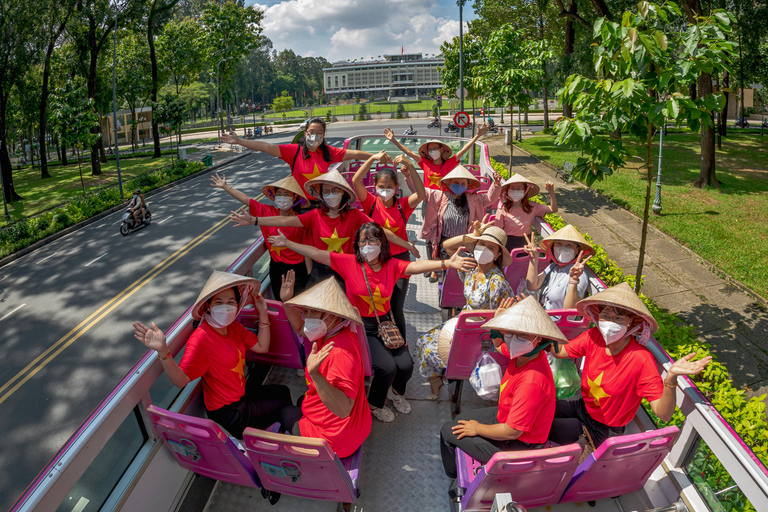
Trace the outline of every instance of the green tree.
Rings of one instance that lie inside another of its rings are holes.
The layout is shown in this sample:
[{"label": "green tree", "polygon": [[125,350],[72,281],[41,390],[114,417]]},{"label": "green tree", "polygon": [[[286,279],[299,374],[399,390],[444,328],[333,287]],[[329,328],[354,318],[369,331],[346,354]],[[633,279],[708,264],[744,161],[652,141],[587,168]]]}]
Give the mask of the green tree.
[{"label": "green tree", "polygon": [[156,44],[159,66],[165,76],[169,76],[177,95],[186,86],[196,81],[204,66],[204,49],[202,43],[202,31],[197,21],[190,17],[179,20],[172,20],[165,25],[157,38]]},{"label": "green tree", "polygon": [[[463,64],[464,87],[468,94],[465,99],[474,100],[482,94],[482,89],[478,89],[478,84],[474,80],[476,68],[486,62],[485,42],[468,32],[463,39],[463,51],[464,55]],[[444,60],[444,65],[440,70],[444,87],[438,92],[450,98],[455,97],[460,82],[459,66],[460,46],[458,37],[454,37],[451,41],[444,42],[441,46],[441,53]]]},{"label": "green tree", "polygon": [[290,110],[294,108],[294,99],[290,95],[288,91],[282,91],[281,95],[273,101],[272,105],[272,109],[278,112],[284,112]]},{"label": "green tree", "polygon": [[332,118],[332,112],[330,109],[326,111],[325,120],[327,122],[331,122]]},{"label": "green tree", "polygon": [[[181,136],[180,129],[186,117],[186,113],[187,107],[186,103],[174,94],[169,94],[162,97],[160,101],[155,105],[153,118],[154,116],[157,120],[158,125],[162,124],[167,126],[170,133],[177,135],[179,146],[181,142]],[[171,150],[173,149],[172,144],[172,138],[170,138],[171,146]]]},{"label": "green tree", "polygon": [[398,101],[396,109],[396,114],[395,118],[399,119],[403,118],[405,113],[405,109],[404,105],[402,101]]},{"label": "green tree", "polygon": [[137,146],[137,127],[139,123],[136,111],[145,106],[150,98],[152,86],[151,79],[151,66],[149,60],[149,49],[143,36],[137,31],[123,31],[117,49],[116,88],[131,112],[131,144],[134,152]]},{"label": "green tree", "polygon": [[[681,13],[679,6],[670,2],[660,5],[640,1],[637,15],[627,10],[622,16],[620,24],[599,18],[594,27],[594,37],[602,42],[594,46],[594,64],[600,78],[594,79],[572,74],[560,92],[562,102],[573,103],[576,110],[575,118],[565,118],[556,125],[558,143],[581,147],[587,157],[579,158],[574,168],[574,176],[588,184],[611,175],[626,164],[627,159],[641,149],[644,153],[646,168],[646,192],[639,260],[635,280],[635,290],[639,292],[643,266],[652,183],[651,156],[654,131],[671,119],[678,125],[685,123],[693,130],[703,127],[713,128],[711,112],[722,107],[723,97],[719,94],[698,95],[695,100],[687,97],[690,85],[696,83],[702,73],[714,73],[727,69],[734,53],[734,43],[725,40],[731,30],[732,14],[719,10],[680,31],[668,21]],[[611,135],[616,131],[626,135],[620,138]]]},{"label": "green tree", "polygon": [[359,105],[358,114],[358,120],[362,121],[367,119],[367,114],[368,112],[365,104],[361,104]]}]

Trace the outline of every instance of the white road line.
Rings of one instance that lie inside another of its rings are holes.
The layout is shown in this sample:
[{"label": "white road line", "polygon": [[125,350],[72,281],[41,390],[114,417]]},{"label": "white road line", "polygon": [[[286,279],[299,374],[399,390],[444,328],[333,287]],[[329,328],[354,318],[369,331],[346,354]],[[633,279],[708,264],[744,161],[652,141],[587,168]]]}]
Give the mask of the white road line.
[{"label": "white road line", "polygon": [[75,506],[72,510],[71,512],[82,512],[89,503],[91,501],[82,496],[78,501]]},{"label": "white road line", "polygon": [[11,316],[14,313],[27,305],[24,303],[22,304],[11,311],[5,315],[1,318],[0,317],[0,322]]},{"label": "white road line", "polygon": [[114,225],[122,222],[122,218],[117,221],[111,224]]},{"label": "white road line", "polygon": [[157,201],[155,202],[157,203],[161,203],[171,198],[173,196],[169,195],[164,198]]},{"label": "white road line", "polygon": [[37,260],[37,264],[43,263],[44,262],[51,258],[57,254],[58,254],[58,252],[54,252],[54,253],[38,261]]},{"label": "white road line", "polygon": [[374,145],[378,145],[380,141],[380,139],[376,139],[371,143]]},{"label": "white road line", "polygon": [[214,192],[206,196],[204,197],[207,198],[208,198],[212,196],[217,194],[219,192]]},{"label": "white road line", "polygon": [[84,266],[87,267],[107,255],[109,253],[105,253],[103,254],[91,261],[85,264]]},{"label": "white road line", "polygon": [[173,218],[173,215],[171,215],[156,223],[158,225],[163,223],[172,218]]}]

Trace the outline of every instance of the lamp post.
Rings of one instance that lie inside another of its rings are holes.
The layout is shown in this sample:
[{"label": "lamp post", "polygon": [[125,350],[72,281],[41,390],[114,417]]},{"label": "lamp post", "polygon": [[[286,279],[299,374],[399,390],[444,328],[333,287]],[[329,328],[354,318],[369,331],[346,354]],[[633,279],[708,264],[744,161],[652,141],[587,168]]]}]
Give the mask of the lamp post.
[{"label": "lamp post", "polygon": [[[459,7],[459,23],[460,21],[459,30],[460,48],[459,71],[459,78],[460,80],[459,89],[460,111],[464,111],[464,90],[463,67],[463,7],[466,0],[456,0]],[[464,138],[464,129],[463,126],[460,130],[460,136]]]},{"label": "lamp post", "polygon": [[119,189],[121,200],[124,200],[123,186],[122,186],[120,162],[117,128],[116,92],[116,55],[117,41],[118,17],[117,0],[115,0],[115,21],[114,34],[113,57],[113,115],[113,121],[115,141],[115,147],[116,163]]},{"label": "lamp post", "polygon": [[660,214],[662,210],[661,199],[661,186],[662,164],[662,158],[663,142],[664,130],[666,126],[666,120],[660,130],[660,139],[659,156],[657,170],[657,176],[656,191],[653,205],[652,206],[652,210],[654,214]]},{"label": "lamp post", "polygon": [[518,124],[517,141],[521,143],[522,138],[521,131],[522,127],[521,126],[521,110],[519,105],[517,106],[518,114]]},{"label": "lamp post", "polygon": [[231,57],[227,57],[221,59],[217,64],[217,115],[218,113],[217,133],[220,142],[221,136],[221,114],[222,112],[221,107],[220,84],[220,65],[227,60],[231,59]]}]

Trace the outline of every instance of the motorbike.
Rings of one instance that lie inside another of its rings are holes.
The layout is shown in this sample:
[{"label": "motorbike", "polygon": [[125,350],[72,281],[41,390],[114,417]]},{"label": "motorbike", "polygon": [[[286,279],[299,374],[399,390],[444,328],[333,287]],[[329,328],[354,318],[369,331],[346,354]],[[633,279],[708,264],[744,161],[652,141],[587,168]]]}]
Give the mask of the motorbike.
[{"label": "motorbike", "polygon": [[444,132],[446,133],[453,132],[459,132],[460,130],[461,129],[454,124],[455,123],[449,122],[446,128],[444,128]]},{"label": "motorbike", "polygon": [[430,122],[427,126],[428,129],[435,128],[441,129],[441,122],[439,118],[436,118],[431,121]]},{"label": "motorbike", "polygon": [[749,124],[747,120],[745,119],[739,118],[734,122],[734,126],[737,127],[748,128]]},{"label": "motorbike", "polygon": [[135,221],[130,208],[126,208],[121,220],[122,220],[120,227],[120,233],[124,236],[128,235],[132,231],[149,225],[151,221],[151,213],[148,204],[145,204],[145,216],[143,222],[141,219],[141,214],[138,215],[139,219],[138,224]]},{"label": "motorbike", "polygon": [[[404,136],[413,136],[417,135],[417,131],[413,129],[412,125],[410,125],[403,133]],[[402,138],[400,142],[405,144],[408,139],[404,138]]]}]

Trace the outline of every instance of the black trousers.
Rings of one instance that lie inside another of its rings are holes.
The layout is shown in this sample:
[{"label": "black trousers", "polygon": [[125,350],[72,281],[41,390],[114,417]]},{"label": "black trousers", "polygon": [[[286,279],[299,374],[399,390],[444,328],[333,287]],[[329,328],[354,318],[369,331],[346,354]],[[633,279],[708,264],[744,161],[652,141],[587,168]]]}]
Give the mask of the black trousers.
[{"label": "black trousers", "polygon": [[566,400],[557,400],[556,405],[555,417],[549,435],[549,440],[564,445],[578,442],[583,446],[585,442],[583,438],[582,426],[586,427],[596,448],[600,446],[607,438],[624,434],[625,427],[612,427],[604,424],[592,418],[587,411],[583,398],[573,398]]},{"label": "black trousers", "polygon": [[281,412],[280,416],[281,430],[284,432],[289,432],[293,435],[300,436],[300,432],[299,421],[303,415],[301,407],[304,398],[303,394],[298,400],[295,406],[292,405],[284,408]]},{"label": "black trousers", "polygon": [[526,245],[526,241],[524,236],[509,236],[509,234],[507,238],[506,249],[511,252],[513,249],[520,248],[524,247]]},{"label": "black trousers", "polygon": [[384,406],[387,394],[390,387],[399,395],[404,395],[407,383],[411,377],[414,367],[414,363],[406,344],[396,350],[388,349],[378,335],[378,324],[375,317],[362,317],[370,349],[373,372],[373,376],[368,397],[369,404],[374,407],[379,408]]},{"label": "black trousers", "polygon": [[234,437],[242,439],[244,428],[249,427],[264,429],[281,419],[280,414],[282,409],[292,405],[291,397],[289,388],[284,385],[263,385],[256,379],[249,379],[246,385],[245,395],[239,400],[212,411],[207,411],[209,418],[223,427]]},{"label": "black trousers", "polygon": [[282,283],[282,276],[286,274],[289,270],[294,270],[295,274],[294,297],[306,289],[308,278],[308,274],[305,261],[297,264],[292,264],[271,260],[269,267],[270,285],[274,300],[280,300],[280,290]]},{"label": "black trousers", "polygon": [[[404,313],[404,305],[408,291],[409,279],[405,278],[400,278],[396,283],[390,301],[391,308],[395,322],[403,337],[406,338],[406,323]],[[392,257],[404,261],[411,261],[410,253],[408,251]]]},{"label": "black trousers", "polygon": [[480,423],[490,425],[499,423],[497,419],[498,407],[493,407],[485,408],[467,411],[457,416],[454,420],[444,423],[440,432],[440,448],[442,461],[446,475],[451,478],[457,478],[456,454],[456,447],[460,449],[483,464],[487,463],[495,453],[502,451],[519,451],[537,449],[542,445],[533,445],[516,440],[510,440],[502,441],[489,439],[481,436],[459,438],[453,433],[452,428],[459,424],[459,420],[474,420]]}]

